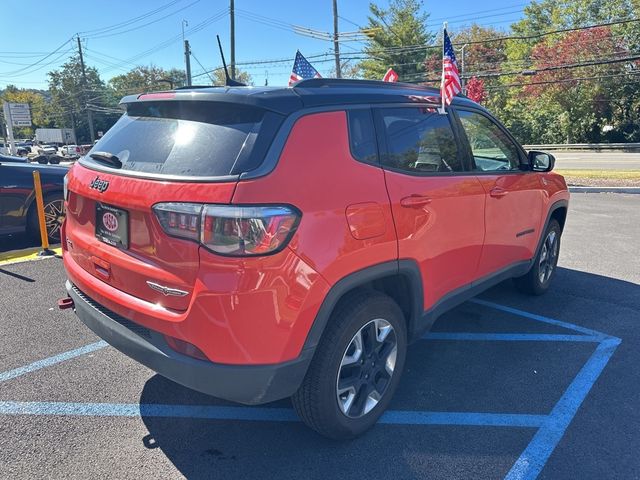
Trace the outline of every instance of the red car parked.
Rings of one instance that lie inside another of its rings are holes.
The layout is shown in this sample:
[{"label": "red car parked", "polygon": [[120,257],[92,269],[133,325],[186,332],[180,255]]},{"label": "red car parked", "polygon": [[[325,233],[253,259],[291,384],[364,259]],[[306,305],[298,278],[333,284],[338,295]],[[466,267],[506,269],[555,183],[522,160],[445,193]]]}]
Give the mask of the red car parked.
[{"label": "red car parked", "polygon": [[554,157],[540,152],[526,152],[484,108],[465,98],[456,98],[445,116],[438,113],[438,90],[409,85],[349,80],[315,79],[298,82],[293,88],[195,88],[125,97],[126,115],[70,170],[66,194],[67,216],[63,231],[64,262],[68,275],[67,289],[79,317],[87,326],[119,350],[178,383],[221,398],[247,404],[259,404],[291,396],[301,420],[327,437],[353,438],[373,425],[388,405],[401,377],[408,343],[421,337],[440,314],[491,286],[511,277],[522,290],[539,295],[548,289],[555,270],[569,196],[563,177],[553,173]]}]

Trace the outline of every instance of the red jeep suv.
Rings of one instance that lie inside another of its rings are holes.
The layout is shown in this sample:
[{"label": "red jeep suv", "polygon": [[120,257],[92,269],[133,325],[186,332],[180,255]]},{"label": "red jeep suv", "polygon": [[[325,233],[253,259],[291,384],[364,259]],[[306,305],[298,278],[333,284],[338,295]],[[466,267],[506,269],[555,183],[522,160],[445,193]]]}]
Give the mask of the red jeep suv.
[{"label": "red jeep suv", "polygon": [[218,87],[184,89],[125,97],[121,103],[127,112],[68,174],[65,196],[68,214],[63,229],[64,262],[68,275],[67,290],[79,318],[94,332],[122,352],[177,383],[220,398],[246,404],[259,404],[289,397],[303,422],[330,438],[352,438],[372,426],[387,407],[400,380],[409,342],[421,338],[441,313],[509,277],[525,292],[540,294],[548,290],[556,265],[569,197],[564,178],[551,172],[555,158],[542,152],[526,152],[488,111],[464,97],[456,98],[445,114],[439,113],[440,93],[430,88],[373,81],[316,79],[300,81],[291,88]]}]

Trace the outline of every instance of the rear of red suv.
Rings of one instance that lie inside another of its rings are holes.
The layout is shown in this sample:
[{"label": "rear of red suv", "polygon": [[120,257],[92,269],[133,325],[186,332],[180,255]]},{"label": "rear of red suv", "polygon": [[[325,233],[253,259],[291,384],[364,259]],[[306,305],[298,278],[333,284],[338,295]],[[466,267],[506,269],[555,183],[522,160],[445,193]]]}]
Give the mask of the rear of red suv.
[{"label": "rear of red suv", "polygon": [[[153,369],[185,385],[227,399],[245,403],[260,403],[292,395],[305,374],[308,357],[302,350],[308,328],[328,286],[324,280],[288,246],[302,218],[297,206],[281,202],[231,203],[241,175],[262,166],[285,113],[238,102],[230,95],[179,91],[124,99],[127,113],[69,173],[67,188],[67,216],[63,238],[64,260],[69,279],[67,287],[80,319],[108,342]],[[277,103],[287,109],[287,101],[296,103],[295,95]]]}]

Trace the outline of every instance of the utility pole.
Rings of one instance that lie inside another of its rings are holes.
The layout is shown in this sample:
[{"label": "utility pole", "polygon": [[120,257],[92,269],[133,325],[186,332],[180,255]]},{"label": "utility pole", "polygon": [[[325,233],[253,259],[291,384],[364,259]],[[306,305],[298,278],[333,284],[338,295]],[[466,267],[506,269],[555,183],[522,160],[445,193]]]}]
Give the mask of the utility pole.
[{"label": "utility pole", "polygon": [[230,74],[231,78],[235,79],[236,75],[235,66],[235,11],[234,0],[230,0],[230,70],[231,68]]},{"label": "utility pole", "polygon": [[186,78],[186,86],[191,86],[192,84],[191,72],[190,59],[190,50],[189,41],[184,39],[185,56]]},{"label": "utility pole", "polygon": [[465,49],[468,45],[469,44],[464,44],[461,48],[461,68],[460,72],[461,74],[460,76],[462,93],[466,96],[466,87],[465,66]]},{"label": "utility pole", "polygon": [[333,0],[333,9],[334,39],[334,50],[335,58],[336,78],[341,78],[341,67],[340,60],[339,43],[338,20],[337,0]]},{"label": "utility pole", "polygon": [[93,111],[89,108],[87,100],[88,88],[84,61],[83,58],[81,40],[78,34],[77,39],[79,55],[81,65],[81,69],[84,89],[85,107],[87,110],[87,117],[89,128],[91,141],[92,143],[95,141],[95,137],[93,121]]},{"label": "utility pole", "polygon": [[186,81],[185,86],[191,86],[192,84],[191,72],[190,61],[190,48],[188,40],[185,39],[185,26],[189,26],[188,21],[183,19],[181,23],[182,33],[182,38],[184,46],[185,61],[185,65]]}]

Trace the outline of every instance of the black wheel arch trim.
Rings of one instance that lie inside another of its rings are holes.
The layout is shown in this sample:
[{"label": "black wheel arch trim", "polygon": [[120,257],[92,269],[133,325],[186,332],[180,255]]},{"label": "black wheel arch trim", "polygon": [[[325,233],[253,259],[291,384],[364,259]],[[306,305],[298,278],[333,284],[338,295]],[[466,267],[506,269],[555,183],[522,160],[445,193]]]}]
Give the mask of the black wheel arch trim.
[{"label": "black wheel arch trim", "polygon": [[313,349],[317,346],[328,323],[332,313],[338,303],[346,294],[375,280],[396,275],[401,275],[405,277],[411,290],[411,297],[412,301],[410,318],[407,318],[407,330],[410,339],[414,330],[419,328],[420,321],[424,311],[422,277],[417,262],[409,259],[393,260],[370,266],[350,274],[338,281],[331,287],[322,304],[309,331],[303,349]]},{"label": "black wheel arch trim", "polygon": [[530,261],[531,267],[538,255],[544,241],[545,234],[554,212],[561,208],[564,208],[568,210],[568,200],[563,199],[557,201],[552,204],[547,213],[547,216],[543,227],[540,231],[538,242],[534,255]]}]

